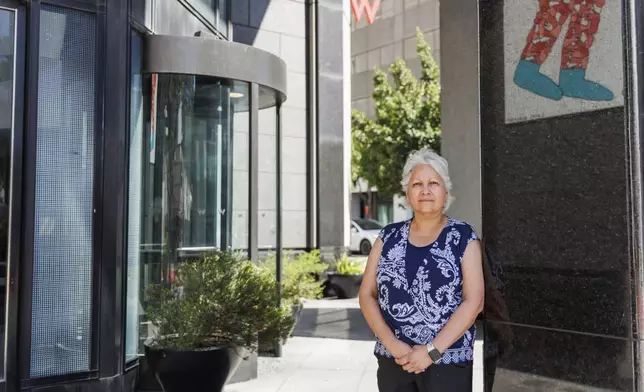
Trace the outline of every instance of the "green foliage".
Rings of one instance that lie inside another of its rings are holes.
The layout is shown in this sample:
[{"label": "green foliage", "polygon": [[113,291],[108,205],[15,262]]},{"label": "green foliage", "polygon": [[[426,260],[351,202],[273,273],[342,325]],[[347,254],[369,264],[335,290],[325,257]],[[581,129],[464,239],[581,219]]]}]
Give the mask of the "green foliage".
[{"label": "green foliage", "polygon": [[[290,254],[286,254],[282,262],[282,299],[285,304],[292,305],[299,305],[302,298],[311,299],[318,299],[322,297],[322,287],[316,276],[324,272],[329,267],[321,261],[319,250],[315,250],[310,252],[300,254],[294,257]],[[274,277],[276,270],[275,256],[271,256],[264,262],[260,264],[261,268],[265,270]]]},{"label": "green foliage", "polygon": [[151,285],[146,288],[149,301],[147,317],[158,330],[158,337],[152,342],[152,346],[159,348],[193,349],[206,347],[237,346],[253,350],[257,348],[258,333],[262,333],[264,341],[277,342],[288,334],[294,322],[290,306],[279,306],[278,286],[273,276],[233,252],[217,252],[203,255],[200,259],[182,263],[178,266],[175,281],[170,285]]},{"label": "green foliage", "polygon": [[363,274],[363,269],[360,263],[354,260],[351,260],[345,255],[342,259],[338,260],[336,266],[336,272],[341,275],[358,275]]},{"label": "green foliage", "polygon": [[397,179],[401,174],[408,153],[423,147],[428,147],[440,151],[440,86],[438,66],[431,55],[431,51],[421,31],[417,29],[417,51],[421,61],[422,71],[419,80],[415,77],[402,59],[396,60],[390,67],[387,73],[379,69],[374,70],[374,91],[372,96],[375,106],[375,119],[370,119],[362,111],[352,110],[352,178],[354,182],[361,178],[378,189],[379,196],[391,197],[402,192]]}]

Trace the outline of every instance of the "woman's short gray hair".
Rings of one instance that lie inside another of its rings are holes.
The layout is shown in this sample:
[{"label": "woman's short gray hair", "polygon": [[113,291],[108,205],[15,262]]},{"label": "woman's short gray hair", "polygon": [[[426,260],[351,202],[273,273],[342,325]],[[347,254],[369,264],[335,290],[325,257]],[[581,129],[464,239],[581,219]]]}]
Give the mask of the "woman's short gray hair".
[{"label": "woman's short gray hair", "polygon": [[416,151],[412,151],[408,156],[403,169],[401,185],[406,195],[408,189],[411,173],[419,165],[430,165],[443,179],[448,196],[444,208],[444,212],[449,208],[454,200],[454,197],[451,195],[452,185],[449,175],[448,162],[436,152],[429,148],[423,148]]}]

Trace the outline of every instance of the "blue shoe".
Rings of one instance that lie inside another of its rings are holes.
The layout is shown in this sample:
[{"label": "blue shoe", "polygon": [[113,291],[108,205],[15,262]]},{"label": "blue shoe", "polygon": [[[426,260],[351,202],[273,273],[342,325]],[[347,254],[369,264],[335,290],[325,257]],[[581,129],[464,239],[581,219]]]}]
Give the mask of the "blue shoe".
[{"label": "blue shoe", "polygon": [[521,60],[516,69],[514,77],[514,83],[520,87],[543,97],[557,101],[561,99],[563,95],[563,92],[555,82],[547,76],[539,72],[540,66],[532,61],[525,60]]},{"label": "blue shoe", "polygon": [[597,83],[586,80],[585,77],[586,71],[583,69],[562,69],[560,72],[560,86],[565,96],[594,101],[609,101],[614,99],[614,94],[608,89]]}]

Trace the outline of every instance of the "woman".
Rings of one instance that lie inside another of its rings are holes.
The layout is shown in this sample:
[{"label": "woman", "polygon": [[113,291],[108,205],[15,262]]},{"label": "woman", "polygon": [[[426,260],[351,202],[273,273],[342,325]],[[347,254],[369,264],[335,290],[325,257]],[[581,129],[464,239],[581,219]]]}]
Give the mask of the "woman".
[{"label": "woman", "polygon": [[359,296],[362,312],[377,338],[375,353],[378,360],[378,384],[380,392],[450,392],[471,391],[473,350],[475,334],[474,323],[484,304],[484,284],[480,241],[471,226],[446,216],[445,212],[453,200],[447,162],[428,148],[410,154],[404,167],[402,185],[414,214],[411,220],[388,225],[381,232],[370,253]]}]

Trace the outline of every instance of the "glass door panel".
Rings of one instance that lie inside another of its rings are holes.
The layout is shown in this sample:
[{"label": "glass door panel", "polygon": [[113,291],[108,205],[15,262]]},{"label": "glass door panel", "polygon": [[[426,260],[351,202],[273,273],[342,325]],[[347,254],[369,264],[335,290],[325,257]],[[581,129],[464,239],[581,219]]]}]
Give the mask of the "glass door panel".
[{"label": "glass door panel", "polygon": [[12,191],[11,183],[12,179],[12,165],[15,116],[14,117],[15,85],[16,39],[16,27],[17,13],[15,9],[4,8],[0,1],[0,311],[2,315],[0,319],[0,378],[4,380],[5,372],[6,350],[5,350],[7,287],[7,273],[9,264],[10,246],[11,211]]}]

